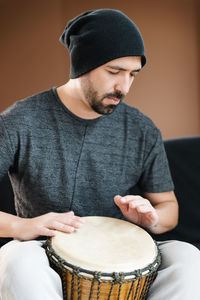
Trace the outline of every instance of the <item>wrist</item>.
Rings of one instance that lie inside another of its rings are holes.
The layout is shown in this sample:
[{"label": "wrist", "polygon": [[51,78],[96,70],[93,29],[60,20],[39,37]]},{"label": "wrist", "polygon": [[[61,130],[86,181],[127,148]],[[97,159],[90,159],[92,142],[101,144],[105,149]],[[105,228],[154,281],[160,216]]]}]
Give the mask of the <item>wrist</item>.
[{"label": "wrist", "polygon": [[23,225],[25,220],[26,219],[17,216],[16,217],[11,223],[10,229],[11,233],[11,236],[15,239],[20,239],[20,237],[22,230],[25,225]]},{"label": "wrist", "polygon": [[156,234],[159,233],[159,224],[157,223],[155,224],[154,224],[148,227],[148,230],[152,233]]}]

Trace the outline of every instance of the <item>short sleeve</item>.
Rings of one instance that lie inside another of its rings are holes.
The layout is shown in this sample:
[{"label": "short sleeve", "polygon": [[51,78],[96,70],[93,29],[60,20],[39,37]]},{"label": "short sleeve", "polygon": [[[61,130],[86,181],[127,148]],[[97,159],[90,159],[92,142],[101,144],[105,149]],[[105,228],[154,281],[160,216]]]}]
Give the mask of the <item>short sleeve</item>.
[{"label": "short sleeve", "polygon": [[174,189],[174,185],[172,180],[168,162],[162,138],[160,131],[156,127],[153,137],[150,135],[147,137],[151,140],[147,142],[148,146],[148,150],[145,157],[143,165],[143,170],[142,175],[139,181],[139,186],[143,192],[155,193],[164,192],[170,191]]},{"label": "short sleeve", "polygon": [[9,139],[9,138],[4,122],[2,116],[0,116],[0,179],[2,179],[6,174],[11,166],[13,161],[13,158],[11,146]]}]

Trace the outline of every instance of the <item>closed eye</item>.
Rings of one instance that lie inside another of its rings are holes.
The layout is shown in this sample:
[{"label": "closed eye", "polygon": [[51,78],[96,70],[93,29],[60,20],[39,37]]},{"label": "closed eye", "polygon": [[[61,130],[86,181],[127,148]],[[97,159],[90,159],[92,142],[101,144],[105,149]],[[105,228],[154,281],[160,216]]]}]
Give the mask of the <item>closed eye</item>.
[{"label": "closed eye", "polygon": [[[113,75],[116,75],[120,73],[120,71],[116,72],[115,72],[108,70],[108,74],[109,73]],[[130,77],[133,78],[135,77],[135,74],[134,73],[130,73]]]},{"label": "closed eye", "polygon": [[116,72],[108,71],[109,73],[115,75],[119,74],[119,72]]}]

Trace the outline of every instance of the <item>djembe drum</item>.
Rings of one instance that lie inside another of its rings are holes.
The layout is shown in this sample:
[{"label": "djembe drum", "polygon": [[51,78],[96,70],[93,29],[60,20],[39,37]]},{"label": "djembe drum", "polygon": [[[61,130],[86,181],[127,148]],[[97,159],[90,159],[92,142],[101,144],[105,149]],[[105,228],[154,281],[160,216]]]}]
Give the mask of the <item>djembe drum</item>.
[{"label": "djembe drum", "polygon": [[69,234],[58,231],[54,237],[47,241],[45,248],[51,265],[59,274],[62,280],[63,291],[64,299],[76,300],[97,299],[101,300],[105,299],[116,300],[134,299],[137,300],[146,299],[150,287],[157,274],[157,270],[160,264],[160,254],[156,244],[148,233],[139,227],[131,223],[117,219],[105,217],[84,217],[85,221],[84,225],[79,229]]}]

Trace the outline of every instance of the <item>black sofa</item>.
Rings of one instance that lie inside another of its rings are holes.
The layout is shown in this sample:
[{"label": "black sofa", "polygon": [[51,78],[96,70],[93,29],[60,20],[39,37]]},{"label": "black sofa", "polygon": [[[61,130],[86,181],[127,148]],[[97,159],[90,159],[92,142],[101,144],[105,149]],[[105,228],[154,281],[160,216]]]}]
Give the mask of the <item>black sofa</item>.
[{"label": "black sofa", "polygon": [[195,137],[190,137],[171,139],[164,141],[166,151],[169,163],[172,176],[175,186],[175,193],[179,203],[179,222],[177,227],[171,231],[163,234],[154,236],[156,240],[174,239],[189,242],[196,246],[196,247],[200,249],[200,136],[193,136]]},{"label": "black sofa", "polygon": [[[0,182],[0,211],[7,212],[7,213],[16,214],[14,206],[14,197],[12,187],[8,175],[6,175]],[[0,238],[0,247],[10,240],[12,240],[8,238]]]},{"label": "black sofa", "polygon": [[[200,136],[196,137],[189,137],[174,139],[169,139],[164,141],[165,147],[169,162],[171,172],[175,186],[175,191],[179,204],[179,225],[173,230],[163,234],[152,236],[157,240],[175,239],[189,242],[196,246],[200,249],[200,157]],[[12,188],[7,174],[0,183],[0,211],[15,213]],[[0,247],[11,239],[6,238],[0,238]]]}]

